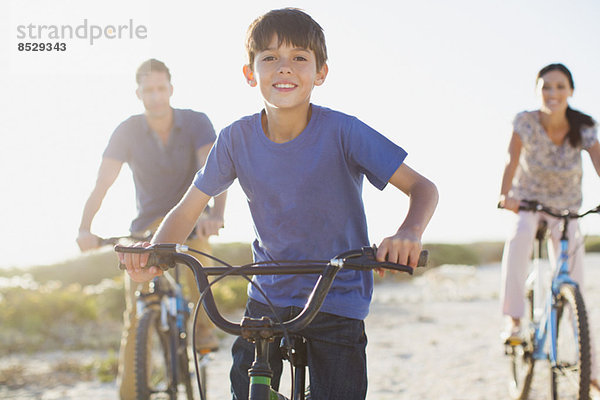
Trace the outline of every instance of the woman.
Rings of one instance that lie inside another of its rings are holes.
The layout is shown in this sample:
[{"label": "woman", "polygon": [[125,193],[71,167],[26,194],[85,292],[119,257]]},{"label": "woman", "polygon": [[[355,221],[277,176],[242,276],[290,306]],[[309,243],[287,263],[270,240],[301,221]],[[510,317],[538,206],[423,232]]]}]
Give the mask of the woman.
[{"label": "woman", "polygon": [[[559,244],[559,220],[538,213],[518,211],[520,200],[535,200],[549,207],[576,211],[580,208],[582,199],[581,182],[582,172],[581,151],[586,150],[590,156],[596,171],[600,177],[600,144],[597,137],[597,127],[595,121],[589,116],[573,109],[568,104],[568,99],[573,95],[574,83],[570,71],[562,64],[550,64],[539,71],[536,82],[541,101],[540,110],[520,112],[514,119],[512,136],[509,146],[509,158],[504,170],[501,189],[500,206],[516,213],[518,217],[516,228],[506,242],[502,263],[501,301],[503,314],[509,317],[509,324],[503,335],[507,341],[520,338],[520,320],[524,312],[524,286],[534,237],[539,219],[547,219],[551,231],[554,254],[558,254]],[[569,230],[570,273],[573,279],[581,284],[583,280],[584,247],[577,220],[571,220]],[[592,386],[598,389],[595,356],[592,348]]]}]

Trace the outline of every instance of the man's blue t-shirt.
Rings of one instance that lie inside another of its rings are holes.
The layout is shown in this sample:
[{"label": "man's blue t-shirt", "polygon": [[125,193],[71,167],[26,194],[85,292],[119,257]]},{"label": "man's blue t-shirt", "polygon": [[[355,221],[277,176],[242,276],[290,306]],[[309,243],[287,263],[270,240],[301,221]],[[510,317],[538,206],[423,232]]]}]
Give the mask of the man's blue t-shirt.
[{"label": "man's blue t-shirt", "polygon": [[143,114],[132,116],[120,124],[113,133],[103,155],[105,157],[128,163],[133,175],[136,195],[136,203],[138,214],[131,224],[130,232],[140,232],[146,230],[150,224],[166,215],[179,201],[190,186],[198,169],[197,150],[203,146],[215,142],[216,136],[212,124],[205,114],[191,110],[173,109],[173,126],[166,146],[149,127],[146,118]]},{"label": "man's blue t-shirt", "polygon": [[[356,118],[312,104],[312,116],[304,131],[293,140],[285,143],[275,143],[268,139],[263,132],[260,113],[243,118],[224,129],[220,134],[208,158],[205,168],[199,171],[194,182],[198,189],[213,197],[226,190],[237,177],[247,197],[256,235],[253,245],[255,261],[280,260],[329,259],[342,252],[369,245],[366,220],[362,199],[363,175],[381,191],[406,157],[406,152]],[[368,312],[373,286],[373,273],[342,269],[337,276],[321,311],[351,318],[364,319]],[[316,280],[316,275],[282,275],[276,276],[254,276],[255,280],[276,306],[303,306]],[[250,284],[249,296],[257,301],[266,302],[258,291]]]}]

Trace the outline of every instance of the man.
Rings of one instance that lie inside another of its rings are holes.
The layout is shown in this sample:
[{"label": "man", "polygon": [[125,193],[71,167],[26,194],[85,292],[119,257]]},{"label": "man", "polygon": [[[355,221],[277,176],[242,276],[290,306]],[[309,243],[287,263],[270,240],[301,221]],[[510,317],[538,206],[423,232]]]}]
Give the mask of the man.
[{"label": "man", "polygon": [[[216,137],[213,126],[205,114],[190,110],[174,109],[169,105],[173,90],[169,69],[160,61],[151,59],[144,62],[137,70],[136,79],[138,86],[136,93],[146,109],[144,114],[132,116],[118,126],[114,132],[103,155],[95,186],[84,207],[77,242],[82,251],[99,247],[100,238],[91,232],[92,222],[108,190],[115,181],[124,162],[128,164],[133,174],[138,214],[131,224],[130,231],[134,237],[142,236],[144,232],[154,231],[164,216],[177,204],[192,182],[196,172],[203,166]],[[126,307],[121,345],[118,383],[121,399],[135,399],[134,363],[135,333],[136,326],[135,293],[137,287],[125,272]],[[213,207],[209,208],[196,223],[195,238],[187,243],[191,248],[208,251],[208,236],[217,234],[222,225],[226,194],[215,198]],[[214,350],[219,346],[208,319],[204,317],[198,325],[198,341],[196,345],[201,351]],[[186,275],[192,300],[196,301],[199,295],[190,274]]]}]

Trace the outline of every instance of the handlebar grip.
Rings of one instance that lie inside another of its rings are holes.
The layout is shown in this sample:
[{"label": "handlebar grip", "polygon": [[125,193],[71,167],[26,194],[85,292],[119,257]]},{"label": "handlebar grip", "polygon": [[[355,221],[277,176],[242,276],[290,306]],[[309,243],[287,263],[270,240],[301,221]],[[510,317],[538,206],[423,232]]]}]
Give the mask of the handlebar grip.
[{"label": "handlebar grip", "polygon": [[[150,253],[146,265],[147,267],[156,266],[160,268],[164,271],[174,267],[175,263],[170,254],[172,254],[175,245],[166,245],[155,245],[148,247],[129,247],[120,245],[116,245],[114,248],[115,252],[140,254],[145,253]],[[126,270],[125,264],[119,262],[118,268],[121,270]],[[163,254],[161,254],[161,250],[163,250]]]},{"label": "handlebar grip", "polygon": [[[171,268],[175,266],[173,264],[167,260],[163,260],[165,258],[155,254],[150,254],[147,262],[146,267],[155,266],[159,267],[160,268],[164,271],[166,271]],[[126,270],[126,265],[122,263],[119,261],[118,269],[122,270]]]},{"label": "handlebar grip", "polygon": [[[394,270],[408,273],[412,275],[413,269],[407,266],[390,262],[384,262],[379,264],[383,267]],[[422,250],[420,254],[419,259],[417,263],[417,267],[425,267],[427,263],[428,259],[428,254],[429,254],[428,250]]]},{"label": "handlebar grip", "polygon": [[114,246],[114,250],[115,252],[128,253],[146,253],[152,251],[152,246],[148,247],[132,247],[120,245],[116,245]]}]

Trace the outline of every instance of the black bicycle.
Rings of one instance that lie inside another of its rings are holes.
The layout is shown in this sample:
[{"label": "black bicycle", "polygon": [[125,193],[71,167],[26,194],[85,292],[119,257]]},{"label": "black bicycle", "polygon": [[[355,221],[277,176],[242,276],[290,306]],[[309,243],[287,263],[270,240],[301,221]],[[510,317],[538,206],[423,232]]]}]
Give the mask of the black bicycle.
[{"label": "black bicycle", "polygon": [[[182,398],[194,400],[194,392],[188,348],[188,322],[193,305],[184,296],[179,277],[179,269],[175,268],[172,274],[167,273],[153,279],[148,286],[148,290],[139,290],[135,292],[137,319],[135,351],[135,384],[137,400],[162,399],[176,400]],[[206,372],[209,356],[208,352],[200,352],[198,359],[199,382],[197,386],[205,398],[207,385]],[[150,240],[150,235],[142,238],[118,237],[102,239],[102,244],[120,243],[124,240],[129,242]]]},{"label": "black bicycle", "polygon": [[[207,254],[199,252],[179,244],[156,244],[146,248],[115,247],[116,251],[126,253],[150,253],[147,265],[155,265],[166,271],[178,264],[183,264],[192,269],[201,294],[200,300],[213,323],[222,330],[230,334],[242,337],[255,344],[255,360],[250,369],[249,400],[305,400],[310,398],[310,390],[305,387],[306,363],[305,340],[296,333],[309,325],[320,309],[337,273],[343,268],[362,270],[372,270],[381,268],[413,274],[413,269],[409,266],[387,262],[378,262],[375,258],[376,248],[370,247],[345,252],[330,260],[282,261],[257,262],[238,267],[234,267]],[[288,274],[320,274],[303,310],[295,317],[288,321],[275,321],[268,317],[256,318],[244,317],[240,323],[231,322],[224,318],[217,308],[210,287],[217,282],[227,276],[240,275],[251,281],[248,275],[285,275]],[[290,399],[271,388],[272,371],[268,361],[269,357],[269,343],[279,337],[283,338],[281,347],[284,357],[289,360],[293,376]],[[227,267],[203,267],[197,259],[182,251],[192,251],[214,259]],[[419,266],[425,265],[427,258],[427,252],[423,251],[419,261]],[[219,276],[209,284],[208,275]]]}]

